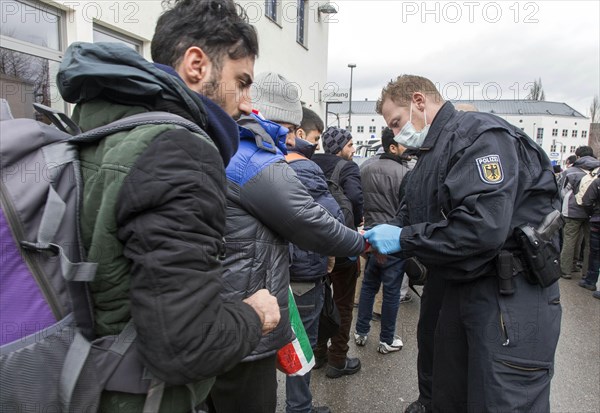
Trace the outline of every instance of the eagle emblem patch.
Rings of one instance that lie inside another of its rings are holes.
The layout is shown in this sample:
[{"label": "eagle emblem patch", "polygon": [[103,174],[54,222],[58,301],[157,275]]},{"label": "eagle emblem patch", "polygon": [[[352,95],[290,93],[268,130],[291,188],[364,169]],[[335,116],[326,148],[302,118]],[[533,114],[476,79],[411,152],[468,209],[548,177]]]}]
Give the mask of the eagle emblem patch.
[{"label": "eagle emblem patch", "polygon": [[502,182],[504,178],[502,166],[498,155],[490,155],[482,157],[476,159],[476,162],[481,180],[485,183],[490,184],[498,184]]}]

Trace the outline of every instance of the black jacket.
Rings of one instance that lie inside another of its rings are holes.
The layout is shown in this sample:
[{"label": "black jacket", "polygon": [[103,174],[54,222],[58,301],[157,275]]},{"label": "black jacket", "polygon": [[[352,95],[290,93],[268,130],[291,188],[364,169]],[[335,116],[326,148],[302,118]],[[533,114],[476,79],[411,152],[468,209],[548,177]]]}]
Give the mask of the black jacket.
[{"label": "black jacket", "polygon": [[512,237],[513,228],[527,222],[536,228],[552,209],[559,209],[558,192],[552,167],[548,158],[536,144],[520,130],[498,117],[484,113],[456,111],[450,102],[446,102],[436,115],[420,152],[419,160],[412,171],[403,206],[395,224],[404,227],[401,234],[402,255],[417,257],[432,270],[451,280],[469,280],[494,271],[494,259],[502,247],[516,252],[517,246]]},{"label": "black jacket", "polygon": [[[363,195],[359,168],[357,164],[350,160],[342,169],[340,173],[340,181],[339,183],[343,190],[345,195],[349,199],[353,206],[354,223],[357,227],[361,224],[363,217]],[[326,154],[315,154],[311,159],[322,169],[327,179],[330,179],[336,165],[342,158],[336,155]]]},{"label": "black jacket", "polygon": [[583,202],[582,206],[590,217],[591,217],[590,222],[600,222],[600,177],[595,179],[590,184],[585,193],[583,197]]}]

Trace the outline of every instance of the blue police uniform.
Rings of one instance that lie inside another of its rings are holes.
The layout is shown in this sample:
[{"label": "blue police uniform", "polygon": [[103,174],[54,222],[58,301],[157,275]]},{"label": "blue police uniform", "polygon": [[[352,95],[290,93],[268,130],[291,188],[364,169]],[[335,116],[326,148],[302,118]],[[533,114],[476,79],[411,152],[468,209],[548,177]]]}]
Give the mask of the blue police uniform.
[{"label": "blue police uniform", "polygon": [[495,259],[502,249],[519,255],[520,251],[512,235],[518,225],[529,224],[536,228],[548,213],[559,208],[558,193],[551,163],[539,147],[519,129],[492,114],[456,111],[449,101],[437,113],[419,153],[419,159],[410,177],[404,204],[394,224],[402,228],[400,240],[402,257],[416,256],[428,268],[430,281],[426,288],[437,300],[424,300],[422,312],[428,319],[419,321],[419,342],[431,335],[432,326],[436,325],[433,349],[433,411],[456,412],[512,411],[545,412],[550,410],[549,401],[550,381],[553,374],[554,357],[560,329],[561,311],[558,282],[546,288],[528,283],[520,272],[512,279],[513,295],[500,295]]}]

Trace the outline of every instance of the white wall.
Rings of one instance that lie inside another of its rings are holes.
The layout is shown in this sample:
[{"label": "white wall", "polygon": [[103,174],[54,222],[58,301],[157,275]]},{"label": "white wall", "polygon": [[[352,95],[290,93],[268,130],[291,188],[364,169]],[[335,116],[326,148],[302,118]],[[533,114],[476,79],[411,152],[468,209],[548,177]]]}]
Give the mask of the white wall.
[{"label": "white wall", "polygon": [[[277,24],[264,15],[265,0],[238,0],[237,2],[245,9],[252,24],[256,27],[259,34],[260,55],[255,67],[255,74],[265,71],[273,71],[283,75],[299,86],[302,101],[325,119],[325,104],[320,102],[320,91],[326,82],[327,72],[328,37],[329,25],[327,15],[319,15],[316,7],[324,2],[307,1],[308,16],[306,34],[307,38],[306,47],[296,42],[297,8],[297,0],[284,0],[280,2],[281,19]],[[76,41],[92,41],[94,22],[128,36],[144,41],[143,52],[144,57],[150,60],[150,44],[156,22],[162,11],[161,0],[154,0],[137,2],[128,0],[92,1],[80,1],[60,0],[49,3],[66,11],[66,44]]]}]

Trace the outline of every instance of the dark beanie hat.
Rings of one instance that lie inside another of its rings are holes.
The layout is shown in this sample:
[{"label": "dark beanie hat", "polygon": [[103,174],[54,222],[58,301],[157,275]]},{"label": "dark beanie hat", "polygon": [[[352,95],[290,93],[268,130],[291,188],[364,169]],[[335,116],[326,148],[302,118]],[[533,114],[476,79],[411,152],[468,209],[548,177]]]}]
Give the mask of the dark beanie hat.
[{"label": "dark beanie hat", "polygon": [[323,146],[325,154],[336,154],[341,151],[344,147],[352,138],[351,133],[344,129],[339,128],[335,127],[328,127],[322,135]]}]

